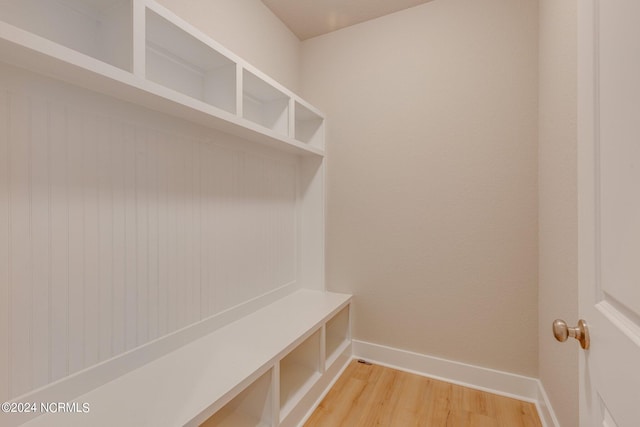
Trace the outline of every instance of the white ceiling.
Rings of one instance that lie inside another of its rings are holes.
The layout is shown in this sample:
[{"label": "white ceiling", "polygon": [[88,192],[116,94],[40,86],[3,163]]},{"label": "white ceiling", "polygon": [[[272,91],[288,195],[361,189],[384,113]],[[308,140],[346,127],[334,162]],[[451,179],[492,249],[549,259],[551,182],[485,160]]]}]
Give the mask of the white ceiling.
[{"label": "white ceiling", "polygon": [[303,40],[398,11],[424,3],[430,0],[262,0],[267,7],[287,25],[290,30],[301,40]]}]

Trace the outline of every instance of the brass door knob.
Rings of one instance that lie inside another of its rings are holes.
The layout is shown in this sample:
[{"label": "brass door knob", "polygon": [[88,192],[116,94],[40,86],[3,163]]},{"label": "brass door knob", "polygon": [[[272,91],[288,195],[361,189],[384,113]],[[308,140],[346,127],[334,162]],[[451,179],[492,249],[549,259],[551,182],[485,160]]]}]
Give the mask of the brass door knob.
[{"label": "brass door knob", "polygon": [[553,332],[556,339],[561,342],[565,341],[570,337],[574,338],[579,341],[582,348],[584,349],[588,349],[590,345],[589,332],[586,322],[584,320],[580,319],[576,327],[569,327],[565,321],[557,318],[553,323]]}]

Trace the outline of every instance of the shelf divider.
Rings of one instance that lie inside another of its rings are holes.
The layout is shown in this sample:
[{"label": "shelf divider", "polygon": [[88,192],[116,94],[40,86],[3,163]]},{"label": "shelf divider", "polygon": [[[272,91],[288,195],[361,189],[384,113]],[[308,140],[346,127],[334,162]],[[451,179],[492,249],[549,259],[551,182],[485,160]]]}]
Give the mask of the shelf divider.
[{"label": "shelf divider", "polygon": [[321,376],[320,346],[321,332],[318,330],[309,337],[280,361],[280,416],[283,420]]},{"label": "shelf divider", "polygon": [[349,308],[348,306],[344,308],[326,323],[326,342],[326,359],[327,367],[331,365],[338,357],[350,344],[350,317]]},{"label": "shelf divider", "polygon": [[202,427],[258,427],[271,426],[271,421],[273,416],[272,409],[272,383],[273,371],[269,370],[236,396],[222,408],[200,425]]},{"label": "shelf divider", "polygon": [[314,111],[309,107],[305,106],[301,101],[295,101],[294,107],[295,133],[295,139],[301,142],[320,148],[324,148],[324,118],[318,113]]},{"label": "shelf divider", "polygon": [[290,97],[278,89],[263,80],[244,68],[242,81],[243,95],[243,108],[242,112],[243,118],[273,131],[284,136],[289,136],[289,113]]},{"label": "shelf divider", "polygon": [[159,84],[233,114],[236,114],[236,63],[192,35],[188,33],[151,9],[147,8],[146,13],[146,37],[145,72],[146,78]]},{"label": "shelf divider", "polygon": [[[323,120],[322,115],[297,96],[245,62],[152,0],[10,0],[0,4],[0,56],[3,62],[32,70],[87,89],[229,133],[248,140],[305,156],[324,157],[323,131],[310,140],[306,116],[294,115],[298,104],[310,110],[315,120]],[[31,14],[45,20],[60,15],[66,29],[59,34],[52,34],[42,29],[37,20],[28,21]],[[76,44],[83,39],[95,39],[94,35],[108,27],[106,39],[108,46],[92,47]],[[80,20],[67,11],[76,9],[93,18]],[[107,17],[115,19],[115,24],[103,25]],[[81,31],[77,26],[90,28]]]}]

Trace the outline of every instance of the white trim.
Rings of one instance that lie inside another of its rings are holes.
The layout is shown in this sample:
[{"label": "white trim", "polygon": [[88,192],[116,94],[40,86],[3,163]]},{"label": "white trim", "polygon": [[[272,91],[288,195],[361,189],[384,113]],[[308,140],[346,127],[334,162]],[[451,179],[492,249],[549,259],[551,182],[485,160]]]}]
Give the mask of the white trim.
[{"label": "white trim", "polygon": [[303,427],[308,420],[338,380],[342,375],[349,365],[352,359],[352,348],[350,346],[341,353],[325,372],[325,377],[324,381],[326,385],[298,423],[296,427]]},{"label": "white trim", "polygon": [[560,427],[542,384],[538,379],[511,373],[476,366],[376,344],[360,341],[352,340],[354,358],[360,358],[381,365],[475,389],[525,401],[535,403],[543,426],[548,427]]},{"label": "white trim", "polygon": [[544,427],[560,427],[558,420],[552,407],[547,394],[541,381],[537,380],[538,384],[538,395],[536,405],[541,422]]},{"label": "white trim", "polygon": [[460,385],[531,402],[538,402],[538,379],[505,372],[462,363],[381,345],[353,340],[354,356],[378,363],[387,366]]}]

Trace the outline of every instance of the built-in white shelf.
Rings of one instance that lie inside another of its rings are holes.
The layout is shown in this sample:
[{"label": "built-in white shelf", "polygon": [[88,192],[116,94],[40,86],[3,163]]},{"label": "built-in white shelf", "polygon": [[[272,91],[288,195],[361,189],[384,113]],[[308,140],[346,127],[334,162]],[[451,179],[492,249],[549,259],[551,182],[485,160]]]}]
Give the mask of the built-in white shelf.
[{"label": "built-in white shelf", "polygon": [[0,20],[109,64],[128,71],[132,71],[132,33],[133,29],[131,0],[5,0],[0,2]]},{"label": "built-in white shelf", "polygon": [[292,104],[308,105],[303,100],[152,0],[7,0],[0,3],[0,61],[37,72],[113,97],[282,150],[306,156],[324,156],[322,124],[315,131],[309,130],[310,115],[303,113],[299,120],[293,119]]},{"label": "built-in white shelf", "polygon": [[325,334],[326,340],[325,350],[326,354],[326,360],[327,366],[332,365],[351,343],[350,330],[350,314],[349,307],[345,307],[340,312],[327,322]]},{"label": "built-in white shelf", "polygon": [[[61,413],[11,418],[9,425],[46,426],[201,426],[288,426],[298,423],[310,401],[315,401],[347,360],[349,339],[325,354],[325,333],[331,329],[326,323],[350,304],[350,296],[324,292],[324,117],[314,107],[153,0],[0,0],[0,62],[70,83],[75,88],[55,82],[55,86],[77,92],[77,87],[133,104],[151,110],[241,138],[237,145],[251,152],[251,142],[298,155],[281,157],[296,163],[294,182],[281,184],[294,192],[296,237],[291,253],[299,267],[295,279],[277,290],[274,297],[251,299],[203,321],[128,351],[34,391],[26,397],[38,397],[37,401],[73,401],[90,403],[91,411],[86,414]],[[329,356],[332,371],[325,370]],[[332,333],[339,342],[342,332]],[[231,138],[223,144],[237,143]]]},{"label": "built-in white shelf", "polygon": [[289,111],[290,97],[284,93],[252,73],[245,69],[243,73],[243,118],[272,130],[281,135],[288,135],[289,129]]},{"label": "built-in white shelf", "polygon": [[211,47],[147,7],[146,12],[146,55],[145,70],[147,79],[226,111],[235,114],[236,110],[236,63]]},{"label": "built-in white shelf", "polygon": [[[350,303],[352,296],[322,291],[299,290],[279,300],[147,364],[74,399],[78,402],[90,402],[91,411],[85,414],[67,413],[44,414],[26,423],[27,427],[77,427],[90,425],[94,427],[183,426],[198,426],[220,411],[234,413],[232,417],[245,419],[252,418],[259,424],[264,419],[258,410],[265,398],[265,389],[270,385],[271,371],[280,363],[280,391],[273,391],[286,398],[280,408],[285,411],[294,406],[303,393],[320,375],[320,330],[325,323]],[[253,408],[245,413],[244,408]]]},{"label": "built-in white shelf", "polygon": [[203,423],[202,422],[201,427],[267,427],[272,426],[273,414],[273,398],[272,394],[273,386],[272,380],[273,372],[270,370],[264,374]]},{"label": "built-in white shelf", "polygon": [[324,149],[324,119],[321,114],[315,111],[310,107],[305,106],[297,100],[294,107],[295,111],[294,115],[295,119],[295,139],[299,141],[321,149]]},{"label": "built-in white shelf", "polygon": [[321,368],[321,360],[320,347],[321,333],[319,329],[280,361],[280,403],[281,407],[280,414],[281,419],[286,418],[289,413],[320,377],[322,373]]},{"label": "built-in white shelf", "polygon": [[228,412],[222,417],[213,417],[212,421],[205,422],[201,427],[271,427],[272,424],[263,422],[243,413],[233,412]]}]

